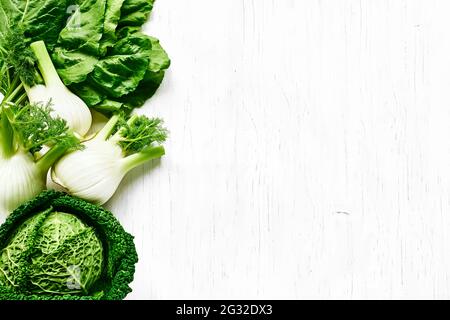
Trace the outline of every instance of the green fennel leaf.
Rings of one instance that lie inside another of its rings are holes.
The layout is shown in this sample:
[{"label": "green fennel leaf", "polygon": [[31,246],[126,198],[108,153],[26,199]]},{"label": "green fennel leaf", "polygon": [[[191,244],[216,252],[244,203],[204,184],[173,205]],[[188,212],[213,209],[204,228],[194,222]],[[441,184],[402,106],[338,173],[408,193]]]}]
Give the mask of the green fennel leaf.
[{"label": "green fennel leaf", "polygon": [[24,83],[30,86],[35,85],[37,72],[35,68],[36,59],[34,54],[30,48],[27,40],[24,34],[24,31],[19,25],[13,29],[8,30],[1,36],[0,41],[1,46],[7,50],[0,53],[1,56],[7,68],[12,68],[15,75],[21,79]]},{"label": "green fennel leaf", "polygon": [[168,134],[168,130],[163,125],[164,123],[162,119],[158,118],[149,118],[145,116],[138,116],[134,115],[126,122],[119,122],[118,126],[119,126],[118,134],[120,135],[119,144],[126,155],[134,154],[140,152],[146,148],[156,144],[160,144],[166,141]]},{"label": "green fennel leaf", "polygon": [[40,151],[44,145],[51,146],[57,145],[62,147],[73,148],[79,148],[79,141],[68,129],[66,121],[58,117],[53,117],[51,114],[52,111],[50,105],[27,105],[23,106],[18,106],[14,105],[6,109],[9,119],[17,137],[23,148],[33,153]]}]

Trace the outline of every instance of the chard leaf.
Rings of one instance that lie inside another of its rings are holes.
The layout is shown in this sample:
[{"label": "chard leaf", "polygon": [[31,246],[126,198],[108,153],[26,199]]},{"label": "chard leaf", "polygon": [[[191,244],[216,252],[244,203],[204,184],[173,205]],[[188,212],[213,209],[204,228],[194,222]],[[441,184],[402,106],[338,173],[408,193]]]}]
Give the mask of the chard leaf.
[{"label": "chard leaf", "polygon": [[93,69],[96,63],[98,63],[98,58],[94,56],[87,54],[81,52],[71,51],[58,47],[54,52],[52,59],[57,69],[58,74],[66,85],[68,85],[81,82],[85,80],[87,76]]},{"label": "chard leaf", "polygon": [[149,65],[152,51],[152,43],[150,38],[140,33],[136,33],[118,41],[112,50],[110,55],[98,62],[92,73],[88,75],[87,80],[70,88],[79,96],[91,107],[101,104],[106,99],[115,100],[136,90],[136,89],[145,76]]},{"label": "chard leaf", "polygon": [[[157,39],[145,35],[139,32],[142,25],[147,19],[153,7],[154,0],[71,0],[81,3],[80,10],[73,15],[61,33],[57,46],[53,53],[53,59],[58,72],[64,82],[71,90],[85,101],[88,106],[94,108],[103,113],[108,114],[119,111],[128,112],[137,107],[141,106],[153,95],[160,85],[164,77],[165,71],[170,65],[169,58]],[[81,22],[78,28],[73,26],[75,21]]]},{"label": "chard leaf", "polygon": [[100,53],[99,49],[100,47],[99,42],[102,37],[104,17],[106,5],[106,0],[84,0],[80,6],[76,6],[75,10],[64,28],[59,35],[58,46],[63,46],[67,49],[78,50],[91,54],[96,55]]}]

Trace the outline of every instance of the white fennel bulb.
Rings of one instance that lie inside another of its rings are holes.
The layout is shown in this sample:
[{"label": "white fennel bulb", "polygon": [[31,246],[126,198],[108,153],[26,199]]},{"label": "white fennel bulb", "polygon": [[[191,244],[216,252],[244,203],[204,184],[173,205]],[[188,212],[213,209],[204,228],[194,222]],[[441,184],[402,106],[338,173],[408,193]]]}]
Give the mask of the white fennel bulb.
[{"label": "white fennel bulb", "polygon": [[35,162],[33,156],[29,153],[20,152],[8,158],[4,158],[0,160],[0,214],[6,215],[14,210],[21,204],[33,198],[45,189],[45,174]]},{"label": "white fennel bulb", "polygon": [[[66,153],[69,149],[79,147],[79,141],[68,129],[64,120],[58,118],[54,118],[50,115],[51,111],[49,107],[30,105],[18,106],[12,103],[7,106],[3,102],[0,108],[0,213],[4,216],[12,211],[21,204],[33,198],[45,189],[47,173],[56,160]],[[44,145],[48,146],[47,151],[41,156],[37,155]]]},{"label": "white fennel bulb", "polygon": [[83,100],[69,90],[64,84],[60,78],[53,64],[43,41],[38,41],[31,44],[31,48],[36,56],[40,72],[44,80],[45,84],[38,84],[32,87],[26,87],[28,97],[31,103],[38,104],[46,104],[50,103],[55,115],[59,116],[67,122],[69,128],[79,135],[84,136],[90,129],[92,121],[92,116],[90,110]]},{"label": "white fennel bulb", "polygon": [[99,205],[106,203],[114,194],[127,173],[134,168],[153,159],[163,156],[165,151],[161,143],[165,141],[167,136],[167,130],[163,128],[161,119],[150,119],[144,116],[133,116],[127,121],[119,116],[113,116],[102,130],[91,140],[83,143],[84,148],[67,154],[60,159],[53,167],[51,173],[52,180],[70,194]]},{"label": "white fennel bulb", "polygon": [[123,157],[121,148],[117,145],[111,144],[110,142],[93,139],[84,143],[84,149],[80,152],[72,152],[63,157],[54,167],[52,171],[52,178],[55,183],[61,186],[71,194],[80,198],[86,199],[95,204],[102,205],[112,197],[126,173],[123,169],[122,161]]}]

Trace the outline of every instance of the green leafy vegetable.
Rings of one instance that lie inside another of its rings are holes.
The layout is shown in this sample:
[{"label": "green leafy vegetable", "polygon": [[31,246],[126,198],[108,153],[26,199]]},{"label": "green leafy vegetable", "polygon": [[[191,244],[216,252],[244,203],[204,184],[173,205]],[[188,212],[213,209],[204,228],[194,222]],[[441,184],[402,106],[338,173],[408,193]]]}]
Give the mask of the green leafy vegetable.
[{"label": "green leafy vegetable", "polygon": [[15,210],[0,228],[0,300],[68,300],[91,299],[116,300],[123,299],[131,290],[128,285],[133,279],[137,256],[132,236],[128,234],[110,212],[78,199],[53,191],[47,191]]},{"label": "green leafy vegetable", "polygon": [[[118,48],[114,52],[118,54],[104,59],[95,70],[92,76],[88,77],[87,81],[71,87],[74,92],[78,95],[90,106],[106,114],[112,114],[119,111],[130,112],[134,109],[143,106],[146,101],[153,96],[164,78],[165,70],[169,68],[170,64],[170,59],[156,38],[149,37],[140,33],[134,33],[121,40],[118,44]],[[133,61],[135,65],[133,74],[126,65],[130,65]],[[129,59],[126,64],[122,62]],[[135,51],[137,54],[130,54]],[[144,65],[144,61],[149,62]]]},{"label": "green leafy vegetable", "polygon": [[102,54],[105,55],[108,48],[113,46],[117,40],[116,31],[120,19],[122,7],[124,0],[107,0],[106,7],[105,17],[104,22],[103,34],[101,46],[102,50]]},{"label": "green leafy vegetable", "polygon": [[[72,133],[68,131],[66,122],[60,118],[55,118],[51,116],[52,109],[49,105],[45,106],[33,106],[28,104],[24,106],[18,106],[14,105],[4,109],[5,120],[10,122],[11,127],[12,127],[17,138],[16,144],[23,150],[28,151],[33,154],[41,150],[44,145],[51,146],[66,147],[69,149],[78,146],[78,141]],[[42,159],[38,161],[44,161]]]},{"label": "green leafy vegetable", "polygon": [[143,79],[133,93],[124,96],[120,99],[127,110],[131,110],[143,106],[146,101],[153,96],[159,87],[163,80],[165,75],[165,70],[170,67],[170,60],[167,54],[156,38],[149,37],[152,45],[150,53],[150,62]]},{"label": "green leafy vegetable", "polygon": [[[12,29],[22,28],[24,37],[19,42],[24,47],[37,40],[43,40],[50,52],[57,72],[65,85],[73,92],[83,99],[88,106],[108,115],[118,111],[128,113],[144,104],[157,90],[164,78],[165,71],[170,65],[169,58],[157,39],[146,36],[139,32],[153,8],[154,0],[29,0],[25,1],[15,0],[0,0],[0,21],[5,21],[0,26],[0,34],[6,34]],[[39,86],[31,94],[32,99],[37,96],[42,103],[47,103],[53,90],[46,90]],[[36,69],[26,67],[30,74],[22,80],[31,87],[30,82],[42,84],[42,80],[36,73]],[[81,137],[84,133],[73,127],[70,119],[57,111]],[[59,103],[55,103],[55,109],[59,109]]]},{"label": "green leafy vegetable", "polygon": [[99,59],[101,51],[100,41],[103,35],[103,25],[105,17],[106,0],[85,0],[70,18],[66,26],[60,33],[58,43],[53,55],[53,59],[57,68],[58,73],[66,85],[77,83],[84,81],[89,73],[93,70]]},{"label": "green leafy vegetable", "polygon": [[152,11],[155,0],[125,0],[125,1],[121,10],[121,15],[119,23],[119,28],[130,27],[141,27],[147,20],[149,16],[151,11]]},{"label": "green leafy vegetable", "polygon": [[[22,288],[25,284],[14,279],[18,279],[23,282],[25,277],[30,282],[26,285],[32,293],[41,294],[86,294],[93,285],[101,276],[103,260],[103,246],[92,228],[87,227],[83,222],[73,215],[49,210],[33,216],[24,222],[24,227],[20,227],[9,243],[2,251],[0,263],[0,282],[11,288]],[[29,258],[24,258],[25,253]]]},{"label": "green leafy vegetable", "polygon": [[120,97],[134,91],[137,87],[144,76],[147,68],[150,62],[149,59],[150,54],[151,42],[149,38],[140,34],[135,34],[127,38],[123,39],[116,43],[110,55],[98,63],[90,76],[93,82],[105,92],[108,96],[115,97]]},{"label": "green leafy vegetable", "polygon": [[0,0],[0,30],[1,35],[7,33],[10,28],[14,29],[20,26],[25,30],[25,35],[29,42],[40,40],[45,40],[49,47],[53,47],[57,40],[63,25],[65,24],[67,4],[66,0]]},{"label": "green leafy vegetable", "polygon": [[[170,65],[170,60],[167,54],[156,39],[145,35],[139,32],[141,26],[147,19],[153,7],[154,0],[83,0],[79,12],[74,14],[67,25],[62,31],[57,45],[52,55],[56,68],[64,83],[75,93],[85,101],[88,106],[109,115],[117,111],[128,112],[140,106],[155,93],[163,80],[165,71]],[[94,12],[97,19],[90,18]],[[77,27],[72,21],[79,21]],[[90,23],[83,23],[86,19]]]},{"label": "green leafy vegetable", "polygon": [[123,151],[127,156],[135,154],[152,147],[154,143],[160,144],[166,141],[168,132],[163,126],[163,120],[159,118],[154,118],[150,119],[144,116],[132,116],[128,122],[124,122],[120,125],[117,133],[113,140],[117,140]]}]

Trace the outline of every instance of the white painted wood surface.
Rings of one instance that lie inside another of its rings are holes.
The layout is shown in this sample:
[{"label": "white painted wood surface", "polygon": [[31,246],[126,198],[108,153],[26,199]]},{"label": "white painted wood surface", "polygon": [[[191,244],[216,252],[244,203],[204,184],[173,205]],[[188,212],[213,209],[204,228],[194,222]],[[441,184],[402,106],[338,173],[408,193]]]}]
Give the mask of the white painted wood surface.
[{"label": "white painted wood surface", "polygon": [[231,298],[235,299],[366,298],[450,298],[450,0],[158,0],[146,31],[160,38],[174,61],[162,88],[141,112],[164,117],[171,132],[165,159],[132,172],[108,206],[135,236],[140,259],[130,299],[186,299]]}]

